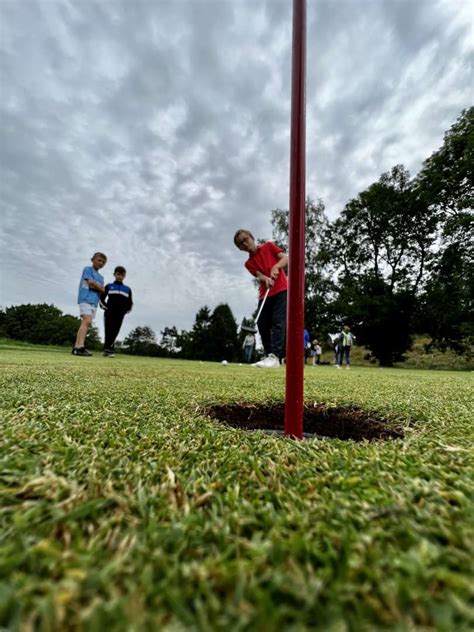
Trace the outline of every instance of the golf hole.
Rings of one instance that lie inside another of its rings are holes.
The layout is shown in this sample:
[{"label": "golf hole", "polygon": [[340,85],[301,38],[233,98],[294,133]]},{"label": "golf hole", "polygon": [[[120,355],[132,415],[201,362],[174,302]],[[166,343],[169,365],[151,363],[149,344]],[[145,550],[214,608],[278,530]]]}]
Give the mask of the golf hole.
[{"label": "golf hole", "polygon": [[[359,409],[350,407],[329,407],[323,404],[313,403],[304,405],[303,418],[303,425],[304,437],[310,438],[315,437],[335,438],[343,440],[366,441],[386,440],[403,438],[404,434],[403,429],[395,422],[391,423],[383,419]],[[255,431],[259,430],[282,435],[284,431],[284,404],[264,404],[236,403],[225,405],[215,405],[207,408],[203,411],[205,415],[218,422],[238,429]]]}]

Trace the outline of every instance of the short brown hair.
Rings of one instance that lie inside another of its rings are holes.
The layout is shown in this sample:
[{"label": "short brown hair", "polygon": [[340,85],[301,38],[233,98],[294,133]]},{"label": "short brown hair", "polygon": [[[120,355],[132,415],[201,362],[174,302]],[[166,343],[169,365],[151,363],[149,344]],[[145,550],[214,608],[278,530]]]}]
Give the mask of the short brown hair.
[{"label": "short brown hair", "polygon": [[237,240],[240,234],[244,233],[249,236],[253,239],[255,239],[253,235],[249,230],[245,229],[238,229],[234,235],[234,243],[238,248],[238,245]]},{"label": "short brown hair", "polygon": [[98,256],[100,256],[106,260],[107,262],[107,257],[104,253],[100,252],[95,252],[92,257],[92,259],[93,259]]}]

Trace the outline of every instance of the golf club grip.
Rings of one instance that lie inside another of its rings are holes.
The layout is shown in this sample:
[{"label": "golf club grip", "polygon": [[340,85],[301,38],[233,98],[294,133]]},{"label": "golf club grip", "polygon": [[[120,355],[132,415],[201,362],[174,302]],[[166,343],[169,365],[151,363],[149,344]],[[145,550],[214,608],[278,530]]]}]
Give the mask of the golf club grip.
[{"label": "golf club grip", "polygon": [[256,326],[257,323],[259,318],[270,290],[272,288],[268,287],[266,292],[262,301],[262,303],[258,311],[255,321],[254,320]]}]

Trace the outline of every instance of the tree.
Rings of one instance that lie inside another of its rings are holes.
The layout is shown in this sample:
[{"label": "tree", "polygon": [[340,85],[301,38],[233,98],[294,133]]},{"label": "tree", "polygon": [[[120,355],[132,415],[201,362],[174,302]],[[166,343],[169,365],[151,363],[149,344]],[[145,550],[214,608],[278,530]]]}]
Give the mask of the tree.
[{"label": "tree", "polygon": [[[323,240],[328,234],[329,223],[325,213],[325,207],[322,200],[313,201],[309,196],[305,204],[305,325],[308,330],[315,332],[327,328],[328,320],[328,305],[333,287],[327,272],[327,260],[322,255],[322,248]],[[288,253],[289,217],[288,209],[275,209],[271,211],[273,229],[272,233],[273,239],[284,251]]]},{"label": "tree", "polygon": [[213,311],[210,321],[210,354],[208,359],[217,361],[225,359],[230,362],[237,357],[238,345],[237,324],[230,308],[228,304],[219,304]]},{"label": "tree", "polygon": [[346,205],[340,217],[328,228],[322,254],[332,265],[332,270],[336,284],[336,293],[331,305],[334,321],[347,321],[351,325],[363,321],[364,325],[358,340],[369,348],[382,365],[390,365],[410,347],[417,298],[426,279],[427,266],[432,259],[432,248],[436,238],[437,218],[411,181],[408,171],[399,164],[388,173],[382,174],[378,182],[373,184]]},{"label": "tree", "polygon": [[148,326],[138,326],[130,332],[128,336],[124,340],[123,347],[124,345],[124,351],[133,355],[139,355],[158,356],[160,350],[157,341],[156,335],[152,328]]},{"label": "tree", "polygon": [[179,332],[176,340],[176,346],[179,350],[177,353],[178,357],[185,359],[193,359],[193,339],[192,332],[184,330]]},{"label": "tree", "polygon": [[[2,313],[1,322],[3,334],[10,338],[37,344],[51,344],[58,345],[73,344],[80,324],[80,319],[71,315],[63,314],[61,310],[53,305],[43,304],[26,304],[8,307]],[[88,337],[88,346],[92,348],[98,348],[101,344],[97,328],[91,327]]]},{"label": "tree", "polygon": [[202,360],[209,359],[212,354],[211,331],[211,314],[209,309],[207,306],[203,306],[196,315],[194,325],[191,334],[191,356],[193,359]]},{"label": "tree", "polygon": [[[6,308],[5,313],[5,329],[8,337],[15,339],[34,343],[47,344],[54,330],[55,324],[62,315],[62,311],[53,305],[43,304],[26,304]],[[79,319],[77,319],[76,332],[79,325]]]},{"label": "tree", "polygon": [[3,309],[3,308],[0,307],[0,338],[8,337],[6,329],[6,315]]},{"label": "tree", "polygon": [[437,219],[411,183],[409,172],[401,165],[397,165],[388,173],[382,174],[379,180],[346,204],[341,216],[330,226],[325,243],[330,259],[335,265],[339,276],[348,277],[357,277],[368,273],[388,283],[392,291],[409,290],[416,293],[422,281],[430,254],[430,250],[436,238]]},{"label": "tree", "polygon": [[393,291],[389,284],[372,274],[362,276],[355,281],[342,283],[337,297],[331,306],[336,320],[349,324],[356,337],[357,344],[366,347],[379,362],[381,366],[392,366],[394,362],[404,360],[403,354],[411,347],[412,339],[414,304],[415,299],[413,293],[403,290]]},{"label": "tree", "polygon": [[200,308],[195,317],[195,322],[191,331],[182,330],[179,334],[176,327],[167,328],[163,331],[162,343],[167,353],[175,353],[181,358],[199,360],[208,360],[213,361],[225,359],[229,361],[236,359],[238,350],[237,324],[230,308],[227,304],[219,304],[212,313],[206,305]]},{"label": "tree", "polygon": [[474,198],[474,107],[462,112],[457,121],[445,135],[442,147],[425,161],[416,181],[419,194],[437,215],[440,223],[439,247],[430,269],[430,275],[422,301],[418,326],[432,337],[430,346],[445,350],[449,347],[458,353],[469,353],[473,343],[473,324],[474,283],[472,262],[474,258],[474,219],[472,213]]},{"label": "tree", "polygon": [[467,110],[463,110],[457,120],[445,135],[443,145],[424,162],[421,170],[416,179],[416,183],[427,203],[445,215],[445,218],[457,216],[471,210],[474,205],[474,106]]},{"label": "tree", "polygon": [[431,276],[422,299],[418,326],[420,331],[428,333],[432,337],[427,349],[434,347],[444,351],[450,348],[459,354],[472,355],[472,350],[474,343],[474,316],[473,312],[474,280],[474,270],[472,264],[473,259],[466,250],[459,248],[457,244],[449,244],[443,250],[437,262],[433,267]]}]

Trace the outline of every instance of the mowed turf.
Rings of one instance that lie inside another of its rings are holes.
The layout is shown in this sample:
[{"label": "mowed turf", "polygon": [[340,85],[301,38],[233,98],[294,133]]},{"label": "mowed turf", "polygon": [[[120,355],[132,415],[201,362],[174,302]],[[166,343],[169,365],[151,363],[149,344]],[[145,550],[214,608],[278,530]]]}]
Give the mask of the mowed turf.
[{"label": "mowed turf", "polygon": [[263,371],[244,366],[126,357],[75,358],[63,350],[1,349],[1,457],[0,624],[10,630],[292,630],[356,631],[365,630],[469,630],[474,622],[472,579],[473,512],[472,405],[472,374],[353,367],[351,371],[306,367],[304,401],[360,407],[404,428],[405,438],[371,443],[323,439],[293,440],[229,428],[202,416],[201,408],[218,403],[283,401],[285,370]]}]

